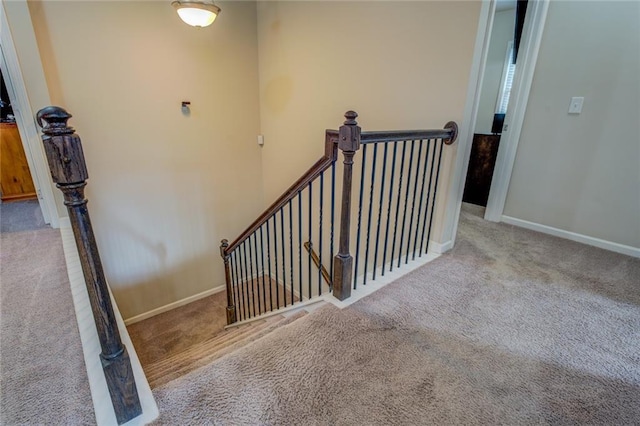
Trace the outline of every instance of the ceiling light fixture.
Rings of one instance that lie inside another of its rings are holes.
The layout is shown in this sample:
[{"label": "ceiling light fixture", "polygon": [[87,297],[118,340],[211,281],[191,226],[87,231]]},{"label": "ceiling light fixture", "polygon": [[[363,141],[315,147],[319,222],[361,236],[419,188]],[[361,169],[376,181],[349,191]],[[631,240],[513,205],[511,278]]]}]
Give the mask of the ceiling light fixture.
[{"label": "ceiling light fixture", "polygon": [[171,3],[182,20],[189,25],[196,27],[205,27],[212,24],[221,10],[221,9],[214,4],[213,1],[200,1],[176,0]]}]

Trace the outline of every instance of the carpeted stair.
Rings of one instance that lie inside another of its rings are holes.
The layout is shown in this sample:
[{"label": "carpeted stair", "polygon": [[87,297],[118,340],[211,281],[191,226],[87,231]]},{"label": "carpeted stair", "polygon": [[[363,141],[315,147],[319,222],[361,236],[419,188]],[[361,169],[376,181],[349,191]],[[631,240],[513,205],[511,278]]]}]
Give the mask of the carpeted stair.
[{"label": "carpeted stair", "polygon": [[158,361],[144,366],[144,370],[151,387],[156,388],[186,374],[242,347],[268,334],[278,328],[306,315],[307,311],[302,310],[286,317],[282,315],[273,316],[223,331],[210,339],[167,358]]}]

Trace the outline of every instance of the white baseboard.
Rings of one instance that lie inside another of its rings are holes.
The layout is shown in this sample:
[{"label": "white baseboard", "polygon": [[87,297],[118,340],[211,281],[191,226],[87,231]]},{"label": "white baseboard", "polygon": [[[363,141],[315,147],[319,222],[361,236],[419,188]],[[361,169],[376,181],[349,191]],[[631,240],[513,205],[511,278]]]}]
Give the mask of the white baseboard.
[{"label": "white baseboard", "polygon": [[434,241],[430,241],[429,245],[432,250],[430,250],[434,253],[438,254],[442,254],[452,249],[453,247],[453,240],[449,240],[443,243],[438,243]]},{"label": "white baseboard", "polygon": [[640,258],[640,248],[638,248],[609,241],[556,228],[528,221],[508,216],[502,215],[501,221],[505,223],[524,228],[555,236],[577,242],[630,256]]},{"label": "white baseboard", "polygon": [[177,308],[196,301],[220,292],[225,291],[226,287],[225,284],[212,289],[190,296],[143,313],[124,320],[125,325],[130,325],[163,313]]},{"label": "white baseboard", "polygon": [[[72,229],[68,218],[61,218],[60,225],[63,248],[80,337],[96,420],[98,426],[113,426],[117,425],[116,417],[104,374],[100,358],[101,348],[78,253]],[[126,423],[122,426],[141,426],[149,423],[159,416],[159,411],[147,380],[115,301],[111,294],[111,299],[121,338],[128,352],[142,408],[142,414]]]},{"label": "white baseboard", "polygon": [[433,250],[428,254],[411,261],[396,268],[392,271],[388,271],[387,265],[383,268],[387,269],[382,276],[382,267],[377,268],[376,277],[374,281],[372,272],[367,274],[367,284],[363,285],[363,275],[358,276],[357,281],[357,289],[352,289],[350,297],[342,301],[336,298],[331,294],[327,294],[323,296],[324,300],[342,309],[375,292],[400,278],[401,277],[438,258],[441,255]]}]

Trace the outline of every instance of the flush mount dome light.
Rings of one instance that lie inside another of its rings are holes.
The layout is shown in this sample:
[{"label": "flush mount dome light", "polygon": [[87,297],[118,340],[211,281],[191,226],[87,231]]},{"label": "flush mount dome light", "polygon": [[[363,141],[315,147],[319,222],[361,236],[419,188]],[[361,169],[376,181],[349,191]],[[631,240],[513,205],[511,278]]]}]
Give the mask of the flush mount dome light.
[{"label": "flush mount dome light", "polygon": [[171,3],[182,20],[189,25],[196,27],[206,27],[213,23],[221,9],[215,5],[212,1],[190,1],[176,0]]}]

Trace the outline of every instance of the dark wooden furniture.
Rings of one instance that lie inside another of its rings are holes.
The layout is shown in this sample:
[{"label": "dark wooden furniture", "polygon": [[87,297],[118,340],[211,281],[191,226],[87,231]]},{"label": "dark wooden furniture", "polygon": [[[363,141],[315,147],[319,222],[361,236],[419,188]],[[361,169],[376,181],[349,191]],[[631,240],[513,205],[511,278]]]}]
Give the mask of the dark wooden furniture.
[{"label": "dark wooden furniture", "polygon": [[11,201],[37,198],[36,191],[29,168],[17,126],[15,123],[0,123],[0,191],[2,201]]},{"label": "dark wooden furniture", "polygon": [[78,251],[101,347],[100,358],[118,423],[122,424],[140,415],[142,410],[128,353],[121,339],[90,219],[84,192],[88,175],[80,138],[71,127],[67,127],[67,121],[72,116],[60,107],[48,107],[39,111],[37,115],[38,124],[42,127],[45,151],[53,180],[64,195],[64,203],[67,207]]},{"label": "dark wooden furniture", "polygon": [[474,134],[469,163],[463,197],[462,201],[486,207],[491,186],[492,179],[496,161],[500,138],[501,135]]}]

